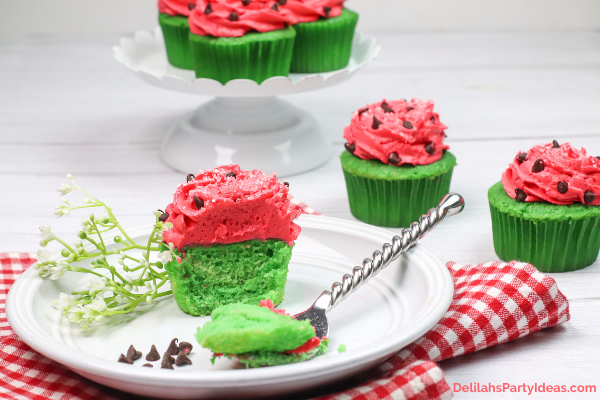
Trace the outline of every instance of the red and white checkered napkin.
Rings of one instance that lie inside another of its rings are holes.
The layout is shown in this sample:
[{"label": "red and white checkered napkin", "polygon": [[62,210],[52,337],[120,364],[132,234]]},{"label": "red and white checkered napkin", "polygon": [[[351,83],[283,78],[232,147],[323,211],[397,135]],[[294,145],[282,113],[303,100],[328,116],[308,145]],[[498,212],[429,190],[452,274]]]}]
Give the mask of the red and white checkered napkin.
[{"label": "red and white checkered napkin", "polygon": [[[463,267],[454,263],[447,264],[455,282],[455,295],[449,310],[440,322],[429,332],[386,362],[368,373],[369,380],[360,386],[334,395],[322,397],[321,400],[422,399],[450,399],[452,394],[440,368],[433,362],[479,350],[515,339],[548,327],[564,322],[569,319],[568,302],[558,289],[553,279],[542,274],[529,264],[496,262]],[[4,304],[8,290],[18,276],[35,261],[34,254],[0,253],[0,399],[37,399],[86,400],[131,399],[130,395],[117,392],[87,380],[32,350],[16,336],[8,325]]]}]

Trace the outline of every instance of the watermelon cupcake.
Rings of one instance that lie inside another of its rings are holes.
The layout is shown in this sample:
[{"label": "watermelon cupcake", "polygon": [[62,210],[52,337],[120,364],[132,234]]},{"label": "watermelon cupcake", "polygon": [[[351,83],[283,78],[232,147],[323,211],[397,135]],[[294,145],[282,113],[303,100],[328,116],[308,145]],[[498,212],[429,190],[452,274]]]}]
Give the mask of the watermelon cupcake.
[{"label": "watermelon cupcake", "polygon": [[434,101],[411,100],[385,101],[371,104],[354,113],[350,125],[344,129],[344,137],[347,141],[345,150],[340,157],[346,182],[351,212],[357,219],[370,224],[388,227],[407,227],[430,209],[436,206],[442,197],[448,193],[453,169],[456,164],[456,157],[446,150],[450,147],[444,143],[446,125],[442,124],[437,113],[433,111]]},{"label": "watermelon cupcake", "polygon": [[208,315],[217,307],[232,303],[257,304],[263,299],[269,299],[278,305],[283,299],[289,263],[294,243],[300,232],[300,227],[293,222],[302,212],[291,204],[287,185],[277,180],[275,174],[267,175],[258,170],[245,171],[235,164],[201,172],[198,176],[188,175],[188,181],[177,188],[173,203],[167,206],[164,218],[174,226],[164,233],[165,253],[174,257],[165,263],[175,299],[182,310],[193,315],[203,316]]},{"label": "watermelon cupcake", "polygon": [[585,149],[578,150],[567,143],[561,144],[554,142],[534,147],[527,152],[519,152],[501,177],[501,181],[492,186],[488,192],[492,221],[494,247],[498,256],[504,261],[517,260],[527,262],[545,272],[560,272],[578,270],[591,264],[597,259],[600,249],[600,159],[587,155]]},{"label": "watermelon cupcake", "polygon": [[193,60],[190,51],[189,42],[190,26],[189,28],[188,18],[191,12],[195,7],[195,2],[188,0],[158,0],[159,18],[159,24],[163,32],[168,61],[173,66],[184,69],[193,69]]},{"label": "watermelon cupcake", "polygon": [[224,84],[232,79],[249,79],[261,83],[268,78],[276,76],[288,76],[296,33],[290,26],[290,21],[279,10],[277,0],[222,0],[216,1],[198,0],[189,18],[191,32],[189,38],[194,68],[197,78],[208,78],[216,80]]}]

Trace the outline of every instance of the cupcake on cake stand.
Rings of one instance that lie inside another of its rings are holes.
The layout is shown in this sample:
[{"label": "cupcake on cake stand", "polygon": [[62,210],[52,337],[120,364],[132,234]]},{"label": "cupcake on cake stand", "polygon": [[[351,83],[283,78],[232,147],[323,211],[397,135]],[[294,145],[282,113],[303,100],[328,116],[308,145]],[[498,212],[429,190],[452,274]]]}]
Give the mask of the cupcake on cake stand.
[{"label": "cupcake on cake stand", "polygon": [[291,74],[287,77],[272,77],[260,84],[246,79],[233,80],[224,85],[212,79],[197,79],[193,71],[178,69],[168,63],[161,30],[157,29],[153,32],[136,32],[133,38],[123,38],[113,50],[116,60],[134,72],[146,82],[164,89],[191,94],[215,96],[215,98],[203,104],[195,110],[182,116],[169,131],[162,145],[162,159],[171,167],[186,173],[200,169],[207,169],[226,164],[239,164],[245,169],[259,169],[267,173],[278,172],[279,176],[293,175],[313,169],[325,163],[332,156],[331,141],[322,131],[314,117],[278,97],[284,95],[323,89],[343,82],[352,76],[361,68],[375,59],[380,50],[374,39],[366,39],[359,31],[355,34],[350,62],[346,68],[326,73],[314,74]]}]

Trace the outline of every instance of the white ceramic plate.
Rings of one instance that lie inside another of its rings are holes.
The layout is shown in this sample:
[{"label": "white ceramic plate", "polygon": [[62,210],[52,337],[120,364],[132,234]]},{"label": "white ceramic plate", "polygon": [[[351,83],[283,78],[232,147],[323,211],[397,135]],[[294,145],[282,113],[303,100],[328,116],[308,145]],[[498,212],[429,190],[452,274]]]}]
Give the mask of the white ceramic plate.
[{"label": "white ceramic plate", "polygon": [[[10,326],[32,348],[89,379],[114,388],[136,394],[161,398],[248,398],[280,395],[312,388],[335,381],[375,366],[429,330],[447,311],[453,296],[453,280],[444,264],[423,247],[417,245],[328,314],[331,341],[328,353],[310,361],[291,365],[254,369],[243,369],[234,361],[219,359],[214,366],[210,364],[211,352],[196,345],[191,354],[193,365],[170,370],[160,369],[160,361],[155,362],[154,368],[141,368],[146,359],[137,360],[133,366],[116,362],[117,358],[132,344],[145,355],[154,343],[162,354],[173,337],[196,344],[193,333],[209,318],[194,317],[181,312],[171,297],[121,319],[106,319],[104,323],[84,332],[64,318],[52,305],[59,292],[69,292],[82,286],[89,278],[70,272],[57,281],[42,280],[31,267],[16,281],[8,295],[6,309]],[[360,223],[321,216],[304,215],[297,221],[303,228],[293,253],[284,302],[280,307],[296,313],[308,308],[321,292],[327,289],[345,273],[394,236],[392,232]],[[141,240],[148,228],[131,231],[132,236]],[[347,351],[342,353],[336,351],[340,344],[347,345]]]}]

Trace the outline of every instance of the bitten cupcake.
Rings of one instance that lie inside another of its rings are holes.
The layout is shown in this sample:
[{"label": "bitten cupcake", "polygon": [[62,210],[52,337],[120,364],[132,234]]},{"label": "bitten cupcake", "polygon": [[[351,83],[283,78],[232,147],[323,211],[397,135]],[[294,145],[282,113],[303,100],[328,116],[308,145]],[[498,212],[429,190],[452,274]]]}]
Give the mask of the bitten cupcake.
[{"label": "bitten cupcake", "polygon": [[409,102],[405,100],[375,102],[354,113],[350,125],[344,129],[344,137],[347,141],[346,151],[340,156],[346,182],[351,212],[357,219],[370,224],[388,227],[407,227],[430,209],[436,206],[442,197],[449,192],[451,178],[456,159],[450,152],[446,151],[449,147],[444,142],[446,125],[442,124],[437,113],[433,112],[434,102],[413,99]]},{"label": "bitten cupcake", "polygon": [[597,258],[600,250],[600,159],[587,155],[585,149],[578,150],[567,143],[561,144],[554,142],[534,147],[527,152],[519,152],[502,176],[501,181],[491,187],[488,192],[492,221],[494,245],[497,254],[503,261],[516,260],[530,263],[544,272],[559,272],[577,270],[592,264]]},{"label": "bitten cupcake", "polygon": [[190,29],[188,21],[188,17],[195,6],[194,0],[158,0],[159,18],[159,23],[162,29],[165,43],[168,61],[173,66],[184,69],[193,69],[193,62],[189,47],[189,39]]},{"label": "bitten cupcake", "polygon": [[249,79],[261,83],[268,78],[276,76],[288,76],[296,34],[294,29],[287,26],[291,23],[279,10],[277,1],[269,0],[222,0],[216,1],[198,0],[189,18],[190,28],[190,47],[193,58],[193,63],[197,78],[208,78],[216,80],[224,84],[232,79]]},{"label": "bitten cupcake", "polygon": [[357,13],[343,7],[345,0],[278,0],[280,12],[289,19],[296,32],[296,36],[290,72],[299,73],[316,73],[332,71],[344,68],[349,64],[355,29],[359,18]]},{"label": "bitten cupcake", "polygon": [[275,304],[279,304],[283,299],[288,269],[294,243],[300,232],[300,227],[293,222],[302,212],[290,203],[288,187],[277,180],[275,174],[267,175],[258,170],[245,171],[236,165],[229,165],[202,172],[195,177],[190,175],[187,182],[177,188],[173,202],[166,208],[167,220],[174,226],[163,234],[164,240],[173,251],[175,258],[165,264],[175,299],[182,310],[190,314],[202,316],[208,315],[217,307],[232,303],[258,304],[260,300],[269,299]]}]

